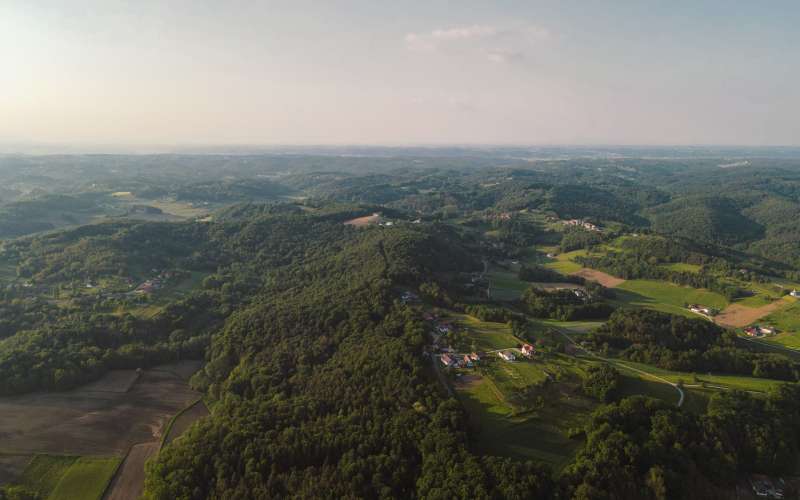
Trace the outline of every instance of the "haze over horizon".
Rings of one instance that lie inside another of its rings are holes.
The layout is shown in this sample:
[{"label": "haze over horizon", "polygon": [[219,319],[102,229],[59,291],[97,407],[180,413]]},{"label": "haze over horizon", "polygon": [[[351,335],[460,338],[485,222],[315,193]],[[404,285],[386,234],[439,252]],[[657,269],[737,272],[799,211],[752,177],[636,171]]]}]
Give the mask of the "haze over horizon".
[{"label": "haze over horizon", "polygon": [[545,2],[459,2],[457,9],[445,2],[403,3],[348,1],[320,4],[316,2],[141,2],[86,0],[73,2],[9,0],[0,5],[0,144],[114,145],[133,148],[143,145],[414,144],[426,145],[553,144],[798,146],[800,95],[796,90],[800,67],[790,62],[800,44],[796,27],[800,5],[790,1],[736,5],[725,2],[616,2],[612,5]]}]

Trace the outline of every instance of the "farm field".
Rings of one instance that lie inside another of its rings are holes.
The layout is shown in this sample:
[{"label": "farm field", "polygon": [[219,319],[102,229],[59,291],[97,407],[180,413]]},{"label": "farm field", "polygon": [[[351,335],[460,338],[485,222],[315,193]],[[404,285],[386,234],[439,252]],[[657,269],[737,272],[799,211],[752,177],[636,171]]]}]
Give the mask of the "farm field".
[{"label": "farm field", "polygon": [[489,271],[486,275],[490,282],[491,297],[496,300],[506,301],[517,300],[522,296],[522,293],[532,284],[519,279],[516,271],[501,269],[494,269]]},{"label": "farm field", "polygon": [[586,268],[581,268],[581,269],[570,274],[578,276],[590,281],[594,281],[608,288],[614,288],[619,286],[626,282],[624,279],[618,278],[604,272]]},{"label": "farm field", "polygon": [[732,304],[727,307],[713,319],[716,323],[726,327],[739,328],[749,325],[757,321],[763,317],[767,317],[783,308],[792,303],[794,299],[788,297],[773,301],[760,307],[748,307],[739,303]]},{"label": "farm field", "polygon": [[105,491],[120,462],[120,458],[114,457],[109,458],[101,457],[81,457],[74,462],[65,472],[48,498],[48,500],[99,500]]},{"label": "farm field", "polygon": [[601,321],[561,321],[545,319],[536,319],[532,321],[544,326],[563,330],[570,334],[585,334],[603,324]]},{"label": "farm field", "polygon": [[[483,377],[475,375],[463,377],[467,379],[455,387],[469,415],[471,424],[476,431],[478,451],[515,458],[541,460],[558,469],[564,466],[573,456],[581,444],[579,440],[572,440],[567,437],[568,429],[582,426],[596,404],[590,400],[574,393],[574,387],[559,383],[547,395],[548,404],[537,410],[518,413],[508,399],[515,390],[541,379],[535,377],[523,382],[522,376],[517,383],[508,383],[497,370],[503,368],[492,366]],[[499,361],[493,361],[492,365],[518,368],[524,366],[540,372],[560,369],[547,363],[522,361],[513,363]],[[555,363],[574,363],[559,359]],[[522,367],[518,373],[528,371]]]},{"label": "farm field", "polygon": [[[163,425],[173,416],[200,395],[189,388],[185,380],[170,371],[145,369],[137,381],[131,385],[134,370],[118,370],[98,381],[67,392],[39,393],[0,398],[0,457],[17,457],[15,466],[5,466],[4,482],[18,482],[19,476],[12,473],[19,470],[19,463],[26,455],[28,461],[35,456],[28,467],[40,467],[40,455],[56,455],[78,457],[122,457],[133,444],[159,439]],[[186,361],[179,365],[187,365],[186,371],[199,368],[199,362]],[[20,477],[39,477],[45,474],[25,470]],[[91,464],[90,468],[96,471],[101,465]]]},{"label": "farm field", "polygon": [[769,337],[760,340],[767,342],[778,344],[789,348],[800,349],[800,300],[792,299],[787,299],[788,305],[775,311],[763,318],[762,323],[776,327],[779,333],[773,337]]},{"label": "farm field", "polygon": [[451,316],[461,327],[465,333],[465,340],[468,344],[464,346],[458,346],[463,350],[473,350],[473,343],[475,350],[484,351],[492,351],[500,349],[513,348],[517,347],[520,342],[511,333],[510,327],[504,323],[486,322],[465,314],[452,313]]},{"label": "farm field", "polygon": [[715,389],[736,389],[746,391],[766,392],[771,388],[784,383],[782,381],[745,376],[735,375],[713,374],[712,375],[700,373],[696,374],[698,378],[698,382],[694,382],[692,373],[672,371],[661,369],[650,365],[617,359],[613,359],[615,366],[624,370],[624,366],[629,366],[663,378],[673,383],[683,381],[687,386],[700,385],[704,382],[707,384],[707,388]]},{"label": "farm field", "polygon": [[143,443],[133,446],[123,461],[112,481],[110,485],[108,494],[105,500],[139,500],[142,494],[145,476],[144,467],[147,460],[158,453],[159,449],[159,442],[155,442]]},{"label": "farm field", "polygon": [[553,259],[549,259],[543,266],[566,275],[580,271],[584,267],[572,260],[575,257],[580,256],[584,256],[587,254],[586,250],[575,250],[575,251],[557,254]]},{"label": "farm field", "polygon": [[366,226],[372,224],[376,224],[380,222],[381,218],[379,215],[372,214],[374,215],[365,216],[352,219],[344,222],[345,225],[351,225],[357,227],[361,227]]},{"label": "farm field", "polygon": [[163,446],[168,445],[180,436],[196,421],[210,414],[208,409],[202,399],[196,402],[190,407],[178,414],[170,423],[163,440]]},{"label": "farm field", "polygon": [[615,288],[617,296],[614,302],[625,305],[653,309],[673,314],[677,314],[689,317],[701,317],[685,309],[684,305],[688,303],[694,303],[719,309],[724,309],[728,304],[727,300],[719,294],[705,290],[679,286],[668,282],[649,280],[629,280]]},{"label": "farm field", "polygon": [[170,200],[137,200],[137,202],[152,206],[161,210],[166,214],[171,215],[180,219],[192,219],[204,216],[215,208],[212,206],[197,207],[190,203]]},{"label": "farm field", "polygon": [[55,489],[61,479],[66,473],[69,468],[78,460],[78,457],[72,456],[46,455],[37,455],[31,459],[29,464],[26,468],[19,482],[31,490],[35,492],[42,498],[48,498]]}]

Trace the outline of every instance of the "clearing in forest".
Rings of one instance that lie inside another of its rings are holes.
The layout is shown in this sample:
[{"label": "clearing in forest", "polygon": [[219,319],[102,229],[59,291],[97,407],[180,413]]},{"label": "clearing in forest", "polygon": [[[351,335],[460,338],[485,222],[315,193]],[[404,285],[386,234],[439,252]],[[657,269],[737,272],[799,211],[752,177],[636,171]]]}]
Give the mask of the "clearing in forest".
[{"label": "clearing in forest", "polygon": [[344,222],[345,225],[350,225],[358,227],[362,227],[371,224],[376,224],[381,221],[381,216],[377,214],[372,214],[372,215],[355,218]]}]

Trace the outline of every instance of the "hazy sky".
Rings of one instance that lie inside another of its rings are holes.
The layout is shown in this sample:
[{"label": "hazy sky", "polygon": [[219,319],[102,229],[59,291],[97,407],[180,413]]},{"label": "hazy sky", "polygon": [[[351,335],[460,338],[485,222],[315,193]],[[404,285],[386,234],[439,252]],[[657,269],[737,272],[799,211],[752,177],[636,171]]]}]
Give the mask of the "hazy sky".
[{"label": "hazy sky", "polygon": [[455,1],[238,1],[0,0],[0,142],[107,144],[407,144],[411,143],[548,144],[693,144],[800,145],[800,1],[741,1]]}]

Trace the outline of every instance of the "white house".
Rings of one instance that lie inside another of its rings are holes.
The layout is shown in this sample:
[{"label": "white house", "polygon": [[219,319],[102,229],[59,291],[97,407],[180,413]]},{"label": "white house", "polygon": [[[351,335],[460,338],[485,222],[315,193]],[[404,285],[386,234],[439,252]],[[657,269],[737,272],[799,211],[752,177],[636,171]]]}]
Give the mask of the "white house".
[{"label": "white house", "polygon": [[500,351],[499,353],[498,351],[498,356],[504,360],[510,362],[515,360],[516,359],[513,353],[509,351]]}]

